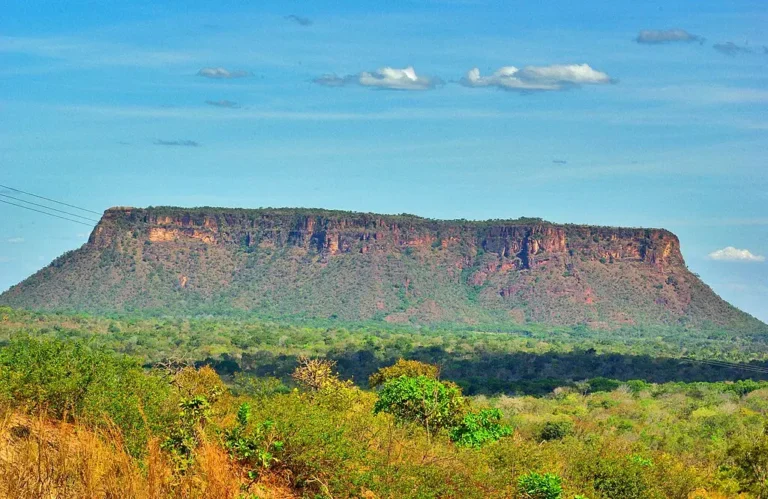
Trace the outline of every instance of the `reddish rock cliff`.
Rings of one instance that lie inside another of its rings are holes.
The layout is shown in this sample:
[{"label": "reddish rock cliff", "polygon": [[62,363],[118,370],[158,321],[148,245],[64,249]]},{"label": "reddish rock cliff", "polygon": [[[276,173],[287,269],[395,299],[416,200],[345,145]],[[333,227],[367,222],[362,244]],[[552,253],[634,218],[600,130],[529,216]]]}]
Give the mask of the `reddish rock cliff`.
[{"label": "reddish rock cliff", "polygon": [[377,215],[337,212],[323,212],[317,215],[297,213],[293,210],[236,210],[200,209],[169,215],[154,210],[119,207],[107,210],[88,243],[104,248],[128,232],[137,231],[151,242],[174,242],[194,239],[208,244],[280,247],[291,246],[332,256],[345,253],[402,250],[406,248],[429,248],[436,244],[445,249],[461,245],[475,252],[495,253],[501,258],[499,265],[506,268],[528,269],[543,261],[554,257],[565,258],[578,254],[595,260],[636,261],[660,267],[684,265],[677,237],[665,230],[556,225],[540,221],[517,220],[484,222],[438,221],[409,216],[387,218]]}]

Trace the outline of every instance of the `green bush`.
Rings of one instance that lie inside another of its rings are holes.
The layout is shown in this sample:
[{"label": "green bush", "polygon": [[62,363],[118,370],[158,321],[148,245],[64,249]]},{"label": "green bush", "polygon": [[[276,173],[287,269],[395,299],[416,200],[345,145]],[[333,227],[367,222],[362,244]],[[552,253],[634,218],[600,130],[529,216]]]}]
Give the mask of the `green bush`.
[{"label": "green bush", "polygon": [[506,425],[500,423],[502,415],[498,409],[487,409],[474,413],[466,414],[459,424],[450,430],[450,439],[460,446],[478,448],[487,443],[496,441],[505,436],[512,434],[512,428]]},{"label": "green bush", "polygon": [[549,421],[544,424],[539,433],[540,440],[544,441],[559,440],[573,434],[574,430],[574,425],[572,421],[568,420],[558,420],[554,421]]},{"label": "green bush", "polygon": [[768,426],[760,434],[749,438],[740,438],[731,444],[727,452],[731,467],[730,473],[739,481],[743,492],[752,492],[758,499],[768,498]]},{"label": "green bush", "polygon": [[609,458],[597,460],[593,466],[592,472],[593,488],[604,497],[610,499],[648,499],[651,487],[650,477],[648,471],[650,467],[647,460],[630,457],[626,459]]},{"label": "green bush", "polygon": [[549,473],[541,474],[532,472],[520,477],[518,481],[518,491],[522,499],[561,499],[562,495],[562,483],[561,479],[558,475]]},{"label": "green bush", "polygon": [[620,382],[615,380],[602,377],[598,377],[589,380],[588,383],[590,392],[594,393],[597,392],[609,392],[614,390],[618,388],[621,384]]},{"label": "green bush", "polygon": [[136,359],[114,354],[98,348],[93,348],[80,341],[41,340],[23,336],[14,339],[0,351],[0,397],[14,406],[23,408],[31,412],[44,412],[57,419],[78,420],[98,425],[117,425],[123,433],[129,451],[135,455],[143,452],[150,432],[162,432],[174,419],[173,408],[174,400],[169,385],[159,377],[147,374]]},{"label": "green bush", "polygon": [[424,427],[428,434],[432,434],[444,428],[450,428],[456,426],[462,418],[465,402],[461,394],[461,390],[455,385],[442,382],[424,375],[416,377],[409,377],[403,376],[386,382],[379,393],[379,397],[374,407],[374,413],[382,412],[392,414],[399,423],[415,423]]},{"label": "green bush", "polygon": [[169,435],[160,447],[170,453],[176,465],[177,470],[183,472],[192,464],[194,457],[194,452],[201,440],[201,432],[210,415],[210,405],[206,397],[200,395],[184,400],[179,405],[178,422],[172,427]]},{"label": "green bush", "polygon": [[643,391],[649,390],[652,386],[651,384],[643,380],[630,380],[626,382],[626,384],[634,395]]},{"label": "green bush", "polygon": [[739,380],[732,383],[727,383],[724,387],[724,391],[729,391],[741,396],[747,395],[753,391],[760,389],[765,387],[765,383],[758,382],[753,380]]},{"label": "green bush", "polygon": [[276,394],[284,394],[290,392],[290,388],[280,379],[273,377],[267,377],[261,378],[239,372],[234,375],[232,386],[232,393],[239,396],[243,395],[252,397],[258,399],[263,399]]},{"label": "green bush", "polygon": [[[346,417],[348,413],[307,393],[295,391],[288,394],[272,396],[267,403],[253,405],[247,420],[263,422],[269,421],[268,425],[253,425],[248,423],[244,435],[248,438],[255,437],[255,446],[251,447],[271,454],[274,459],[268,466],[287,470],[293,485],[309,492],[308,497],[350,497],[352,484],[364,480],[364,474],[369,473],[361,464],[367,461],[367,446],[362,434],[371,430],[373,415],[366,411],[365,419],[360,416],[351,421]],[[258,466],[265,462],[257,455],[250,466]],[[280,441],[277,447],[270,445]],[[238,425],[244,420],[241,415]]]},{"label": "green bush", "polygon": [[412,377],[424,376],[435,379],[438,377],[439,371],[438,366],[413,360],[405,360],[401,358],[393,365],[381,368],[369,377],[369,387],[374,388],[380,386],[390,380],[398,378],[401,376]]},{"label": "green bush", "polygon": [[250,406],[246,403],[242,403],[238,409],[235,427],[224,432],[224,444],[231,456],[243,464],[248,465],[252,468],[250,472],[251,476],[257,476],[259,469],[268,469],[274,464],[280,461],[277,456],[284,449],[284,444],[278,437],[274,422],[270,420],[263,421],[253,429],[249,429],[249,423],[251,412]]}]

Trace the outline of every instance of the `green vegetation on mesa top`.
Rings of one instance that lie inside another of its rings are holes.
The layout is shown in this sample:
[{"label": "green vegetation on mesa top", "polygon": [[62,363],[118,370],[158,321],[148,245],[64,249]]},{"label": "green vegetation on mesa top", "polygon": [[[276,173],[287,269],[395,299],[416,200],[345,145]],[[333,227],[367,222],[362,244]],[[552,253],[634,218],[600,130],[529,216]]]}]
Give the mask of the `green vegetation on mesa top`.
[{"label": "green vegetation on mesa top", "polygon": [[[479,227],[502,224],[515,225],[531,225],[536,224],[555,225],[538,217],[520,217],[512,219],[488,219],[484,220],[462,219],[435,219],[408,213],[392,214],[385,214],[369,212],[360,212],[319,208],[270,207],[258,208],[230,208],[203,206],[190,208],[169,206],[150,206],[145,208],[123,207],[110,208],[107,212],[112,211],[122,212],[129,211],[138,211],[144,213],[151,213],[158,216],[183,217],[188,215],[200,217],[209,216],[214,217],[218,216],[225,220],[227,215],[244,215],[254,219],[266,215],[313,217],[343,219],[361,218],[376,219],[384,219],[393,223],[403,222],[429,224],[439,224],[450,225],[465,224]],[[584,225],[571,224],[575,226],[586,226]]]}]

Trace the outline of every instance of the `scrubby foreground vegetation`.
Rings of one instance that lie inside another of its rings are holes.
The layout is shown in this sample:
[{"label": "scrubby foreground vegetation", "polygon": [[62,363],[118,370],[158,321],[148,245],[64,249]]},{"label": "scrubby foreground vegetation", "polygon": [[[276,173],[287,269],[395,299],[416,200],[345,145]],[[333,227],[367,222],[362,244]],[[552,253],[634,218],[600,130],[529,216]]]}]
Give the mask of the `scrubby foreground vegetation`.
[{"label": "scrubby foreground vegetation", "polygon": [[414,498],[439,497],[548,499],[585,497],[591,499],[768,497],[768,384],[758,381],[657,384],[635,381],[619,384],[605,380],[556,390],[544,397],[466,397],[459,386],[441,376],[438,367],[415,361],[400,361],[376,372],[369,381],[370,390],[363,390],[337,377],[332,361],[299,357],[290,382],[238,374],[227,384],[210,368],[173,365],[144,369],[141,361],[80,342],[21,336],[16,337],[0,350],[0,495],[6,497],[199,497],[231,498],[304,497]]}]

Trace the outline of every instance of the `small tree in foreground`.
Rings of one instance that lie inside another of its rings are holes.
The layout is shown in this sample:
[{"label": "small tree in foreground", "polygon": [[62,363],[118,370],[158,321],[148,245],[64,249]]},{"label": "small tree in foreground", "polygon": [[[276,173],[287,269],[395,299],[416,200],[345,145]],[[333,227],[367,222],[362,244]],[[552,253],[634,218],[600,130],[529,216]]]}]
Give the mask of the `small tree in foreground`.
[{"label": "small tree in foreground", "polygon": [[264,421],[257,425],[249,425],[250,415],[250,406],[246,403],[242,403],[238,409],[235,426],[223,432],[224,444],[231,456],[242,464],[250,466],[249,475],[252,479],[259,476],[260,470],[269,468],[280,461],[277,456],[283,449],[285,444],[279,438],[279,434],[273,421],[269,420]]},{"label": "small tree in foreground", "polygon": [[292,374],[292,378],[298,383],[311,391],[319,391],[332,385],[339,382],[338,378],[334,371],[335,362],[325,359],[312,359],[305,356],[300,356],[298,360],[298,365]]},{"label": "small tree in foreground", "polygon": [[554,421],[549,421],[544,424],[539,433],[540,440],[545,441],[560,440],[574,433],[574,426],[572,421],[568,420],[552,420]]},{"label": "small tree in foreground", "polygon": [[435,365],[429,364],[414,360],[405,360],[401,358],[393,365],[381,368],[374,373],[369,378],[369,387],[374,388],[380,386],[390,380],[398,378],[402,376],[411,377],[425,376],[433,379],[437,379],[439,374],[439,368]]},{"label": "small tree in foreground", "polygon": [[462,418],[465,402],[459,387],[451,383],[445,383],[422,375],[417,377],[409,377],[403,376],[387,381],[379,393],[379,398],[374,407],[374,413],[382,412],[392,414],[398,423],[410,422],[418,424],[425,428],[428,434],[433,434],[444,428],[451,428],[457,425]]},{"label": "small tree in foreground", "polygon": [[728,450],[728,456],[732,463],[732,471],[739,482],[744,492],[750,492],[760,499],[768,498],[768,424],[761,434],[750,439],[738,439]]},{"label": "small tree in foreground", "polygon": [[450,435],[451,440],[460,446],[478,448],[487,443],[499,440],[499,439],[512,433],[512,428],[506,425],[500,423],[502,415],[498,409],[485,409],[475,413],[469,413],[464,416],[460,423],[451,430]]}]

